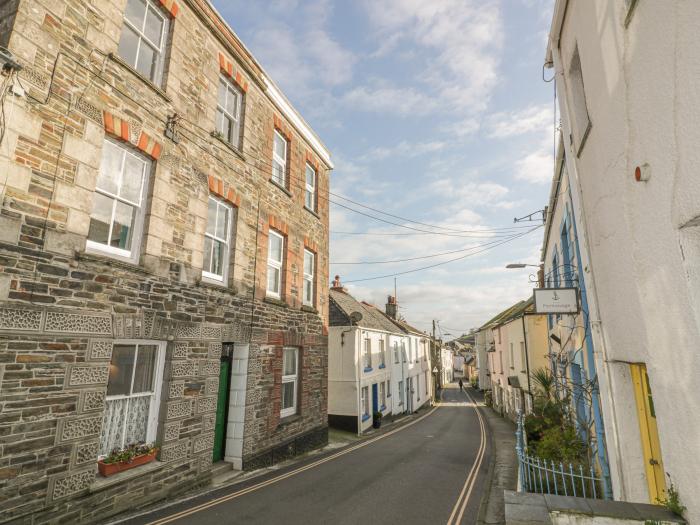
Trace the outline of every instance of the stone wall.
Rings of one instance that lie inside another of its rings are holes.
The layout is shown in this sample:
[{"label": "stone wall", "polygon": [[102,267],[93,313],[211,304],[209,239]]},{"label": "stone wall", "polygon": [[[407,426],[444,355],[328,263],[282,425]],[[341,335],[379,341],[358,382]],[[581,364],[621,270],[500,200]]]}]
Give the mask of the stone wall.
[{"label": "stone wall", "polygon": [[[58,520],[91,522],[209,481],[221,343],[250,343],[245,418],[243,467],[254,468],[327,441],[328,165],[268,97],[261,69],[202,0],[170,1],[170,43],[163,85],[153,85],[116,57],[126,0],[93,3],[86,0],[19,0],[8,46],[24,68],[18,75],[29,96],[5,98],[6,128],[0,147],[0,167],[7,179],[0,192],[0,510],[2,518],[31,523]],[[95,467],[113,341],[128,339],[167,341],[158,423],[159,462],[132,470],[129,478],[96,478]],[[105,139],[117,140],[153,160],[138,260],[127,262],[85,250],[94,191]],[[212,193],[236,209],[228,281],[217,285],[201,279],[208,196]],[[245,90],[242,147],[235,149],[213,136],[218,78],[226,74]],[[297,415],[280,420],[282,346],[300,347],[300,393]],[[269,227],[287,235],[282,300],[265,298],[267,245]],[[290,140],[289,185],[281,189],[270,182],[273,129],[283,130]],[[316,293],[313,307],[302,306],[303,248],[316,252]],[[304,163],[317,167],[319,195],[317,214],[304,208]]]}]

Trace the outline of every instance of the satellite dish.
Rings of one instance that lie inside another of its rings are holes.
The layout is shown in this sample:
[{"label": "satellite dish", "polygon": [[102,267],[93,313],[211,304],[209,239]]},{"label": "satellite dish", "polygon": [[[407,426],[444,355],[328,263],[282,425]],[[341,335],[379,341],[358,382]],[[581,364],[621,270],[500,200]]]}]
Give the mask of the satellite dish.
[{"label": "satellite dish", "polygon": [[363,318],[363,317],[362,313],[356,311],[351,313],[350,316],[351,321],[355,324],[359,323]]}]

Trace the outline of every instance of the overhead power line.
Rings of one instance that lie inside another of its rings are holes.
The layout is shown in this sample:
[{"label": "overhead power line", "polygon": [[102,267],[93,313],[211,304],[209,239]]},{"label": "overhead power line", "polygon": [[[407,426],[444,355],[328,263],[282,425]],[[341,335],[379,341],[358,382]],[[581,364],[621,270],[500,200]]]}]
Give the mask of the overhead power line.
[{"label": "overhead power line", "polygon": [[[440,235],[454,237],[483,237],[480,235],[475,235],[474,231],[472,234],[464,233],[453,233],[433,231],[417,228],[391,221],[369,214],[334,201],[329,201],[332,203],[343,208],[363,216],[382,222],[399,227],[426,234]],[[504,232],[500,233],[492,233],[489,237],[499,237],[497,236],[505,237],[510,235],[514,232],[509,232],[507,233]]]},{"label": "overhead power line", "polygon": [[[502,231],[510,231],[515,227],[504,227],[473,230],[465,230],[421,222],[406,218],[371,207],[335,193],[329,191],[329,194],[333,196],[361,207],[396,219],[436,229],[448,231],[454,233],[476,233]],[[332,202],[339,204],[333,201]]]},{"label": "overhead power line", "polygon": [[395,273],[371,277],[357,279],[345,280],[345,283],[361,282],[375,280],[392,277],[413,273],[437,267],[470,257],[490,250],[507,243],[512,242],[542,227],[541,224],[523,233],[499,242],[498,243],[478,251],[445,261],[422,267]]},{"label": "overhead power line", "polygon": [[[468,251],[498,243],[500,241],[498,240],[487,243],[480,244],[465,248],[433,254],[402,259],[379,261],[369,261],[347,262],[337,262],[331,261],[330,265],[360,265],[383,264],[388,264],[406,262],[443,256]],[[514,234],[508,238],[513,238],[517,237],[517,234]]]}]

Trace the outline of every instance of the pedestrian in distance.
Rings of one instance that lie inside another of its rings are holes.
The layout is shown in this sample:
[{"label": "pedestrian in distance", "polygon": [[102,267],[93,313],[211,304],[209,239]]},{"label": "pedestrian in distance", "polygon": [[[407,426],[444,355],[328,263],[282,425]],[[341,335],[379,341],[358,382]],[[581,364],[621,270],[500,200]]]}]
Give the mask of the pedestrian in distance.
[{"label": "pedestrian in distance", "polygon": [[460,391],[463,391],[463,382],[461,378],[460,378],[458,383],[459,385]]}]

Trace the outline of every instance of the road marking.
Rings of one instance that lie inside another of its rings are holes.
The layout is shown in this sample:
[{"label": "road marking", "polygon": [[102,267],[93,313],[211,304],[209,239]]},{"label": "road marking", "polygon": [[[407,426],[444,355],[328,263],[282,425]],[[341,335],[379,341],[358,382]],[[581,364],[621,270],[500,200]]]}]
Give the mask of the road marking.
[{"label": "road marking", "polygon": [[391,431],[348,448],[304,466],[286,473],[270,479],[199,505],[169,516],[151,522],[147,525],[163,525],[188,516],[209,508],[258,490],[308,470],[385,438],[416,424],[434,413],[440,407],[435,405],[430,411],[411,422],[401,426]]},{"label": "road marking", "polygon": [[480,428],[480,444],[477,455],[456,503],[448,520],[446,525],[457,525],[461,523],[463,516],[465,510],[477,478],[479,469],[482,463],[486,447],[486,435],[484,422],[475,400],[465,391],[463,392],[471,402],[470,404],[474,409],[478,417]]}]

